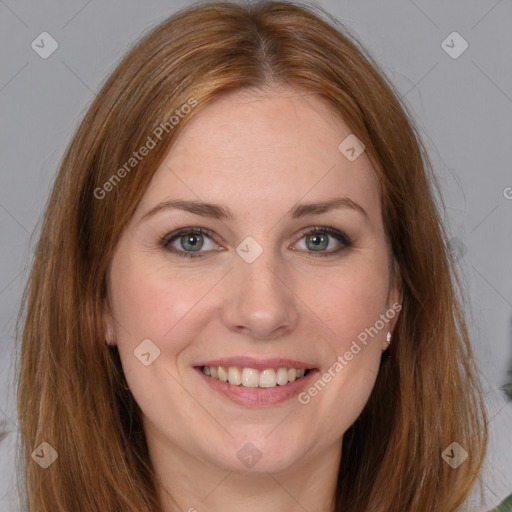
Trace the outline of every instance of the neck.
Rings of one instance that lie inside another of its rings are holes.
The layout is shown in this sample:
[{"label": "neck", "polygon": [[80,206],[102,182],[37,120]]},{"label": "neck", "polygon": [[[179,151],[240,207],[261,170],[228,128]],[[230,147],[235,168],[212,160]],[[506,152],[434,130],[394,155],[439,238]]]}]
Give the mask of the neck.
[{"label": "neck", "polygon": [[267,512],[302,512],[313,509],[317,512],[334,512],[333,498],[335,493],[341,450],[341,440],[334,446],[330,446],[322,452],[304,458],[285,470],[271,473],[264,470],[257,470],[257,464],[244,472],[231,471],[197,459],[174,445],[150,444],[150,453],[153,466],[157,475],[159,498],[162,505],[162,512],[239,512],[242,505],[244,512],[259,512],[263,509]]}]

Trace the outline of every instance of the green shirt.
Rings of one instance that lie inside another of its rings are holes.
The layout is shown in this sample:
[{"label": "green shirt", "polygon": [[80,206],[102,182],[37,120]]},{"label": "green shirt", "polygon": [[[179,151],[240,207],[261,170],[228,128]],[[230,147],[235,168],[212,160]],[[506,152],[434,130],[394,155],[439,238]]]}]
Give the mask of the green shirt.
[{"label": "green shirt", "polygon": [[512,512],[512,495],[510,495],[496,507],[489,512]]}]

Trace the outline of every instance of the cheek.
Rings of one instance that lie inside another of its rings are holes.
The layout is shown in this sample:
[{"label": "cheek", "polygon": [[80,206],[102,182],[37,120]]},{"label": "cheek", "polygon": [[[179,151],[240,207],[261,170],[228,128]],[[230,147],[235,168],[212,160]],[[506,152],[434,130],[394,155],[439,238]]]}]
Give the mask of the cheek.
[{"label": "cheek", "polygon": [[[112,305],[117,325],[116,330],[117,344],[125,376],[135,398],[148,416],[152,416],[151,410],[160,410],[159,403],[172,403],[182,408],[183,414],[187,414],[183,399],[182,389],[173,378],[182,379],[183,357],[196,335],[204,330],[211,317],[211,297],[219,277],[215,273],[207,276],[181,270],[172,272],[160,263],[156,265],[141,257],[140,262],[135,258],[120,257],[112,271],[111,288]],[[144,366],[144,356],[149,353],[150,365]]]},{"label": "cheek", "polygon": [[[356,268],[352,267],[341,268],[331,272],[328,279],[323,286],[309,287],[306,296],[308,306],[321,321],[320,325],[326,328],[322,330],[327,339],[328,343],[337,354],[341,354],[347,350],[353,340],[376,324],[382,314],[386,312],[388,289],[388,278],[385,264],[374,263],[364,265],[360,265]],[[385,331],[379,321],[379,335],[385,336]]]},{"label": "cheek", "polygon": [[[111,288],[112,306],[115,313],[117,344],[126,380],[135,399],[143,411],[154,423],[171,422],[172,418],[168,418],[162,408],[163,403],[167,404],[168,410],[185,417],[191,414],[189,410],[190,403],[183,399],[182,387],[175,384],[179,369],[177,365],[180,354],[190,343],[189,333],[198,329],[197,322],[203,322],[203,315],[198,313],[201,305],[199,301],[209,288],[205,280],[166,275],[164,270],[128,258],[118,260],[115,272],[112,272]],[[144,364],[143,354],[148,354],[149,365]],[[144,350],[138,348],[144,345]]]},{"label": "cheek", "polygon": [[387,323],[382,322],[381,315],[386,313],[388,285],[387,262],[385,258],[375,258],[376,253],[367,252],[368,258],[361,257],[357,260],[357,264],[340,267],[329,273],[329,279],[323,287],[314,287],[314,293],[309,292],[308,305],[321,321],[316,323],[322,328],[323,340],[328,348],[328,355],[318,378],[302,397],[302,402],[315,410],[315,416],[324,418],[324,427],[331,439],[346,431],[361,413],[373,389],[379,369],[382,350],[382,341],[385,337]]},{"label": "cheek", "polygon": [[184,278],[185,273],[171,276],[162,269],[150,268],[142,263],[134,262],[122,262],[118,267],[117,275],[113,274],[112,287],[113,308],[116,314],[116,318],[122,326],[120,335],[133,341],[149,338],[156,342],[168,345],[168,339],[180,340],[172,333],[180,330],[180,324],[185,318],[187,324],[199,318],[191,313],[198,308],[199,301],[209,288],[204,279],[194,279],[189,275]]}]

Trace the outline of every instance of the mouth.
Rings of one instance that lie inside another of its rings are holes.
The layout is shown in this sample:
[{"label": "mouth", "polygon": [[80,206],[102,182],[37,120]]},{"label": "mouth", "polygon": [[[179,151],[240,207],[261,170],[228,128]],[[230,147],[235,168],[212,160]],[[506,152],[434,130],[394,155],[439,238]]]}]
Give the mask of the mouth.
[{"label": "mouth", "polygon": [[249,367],[223,366],[202,366],[199,367],[204,374],[213,379],[235,386],[243,386],[249,388],[274,388],[277,386],[284,386],[291,382],[304,378],[313,369],[295,368],[280,367],[276,368],[268,368],[261,370]]},{"label": "mouth", "polygon": [[308,363],[281,359],[275,359],[262,361],[251,358],[244,357],[225,360],[208,361],[194,367],[201,379],[207,384],[210,389],[237,404],[252,407],[263,407],[276,405],[292,398],[312,382],[319,369]]}]

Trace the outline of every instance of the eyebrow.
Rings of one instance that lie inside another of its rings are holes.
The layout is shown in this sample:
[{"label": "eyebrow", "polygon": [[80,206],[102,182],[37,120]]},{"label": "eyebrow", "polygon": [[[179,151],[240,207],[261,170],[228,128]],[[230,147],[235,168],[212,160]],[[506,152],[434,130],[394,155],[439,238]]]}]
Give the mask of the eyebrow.
[{"label": "eyebrow", "polygon": [[[221,220],[234,220],[235,216],[233,212],[230,208],[216,204],[198,201],[174,199],[159,203],[146,212],[141,219],[141,221],[150,217],[163,210],[172,209],[180,209],[200,216],[209,217]],[[336,209],[347,208],[359,212],[368,219],[368,215],[362,206],[347,197],[338,197],[324,201],[305,203],[297,205],[290,210],[287,215],[293,219],[299,219],[305,217],[324,213],[331,210]]]}]

